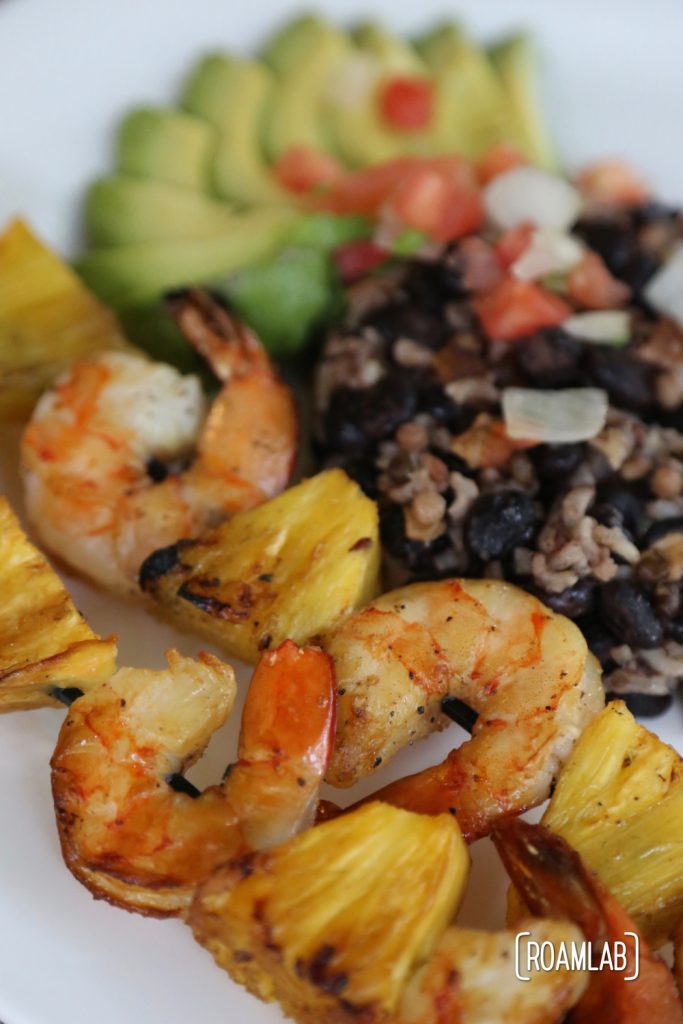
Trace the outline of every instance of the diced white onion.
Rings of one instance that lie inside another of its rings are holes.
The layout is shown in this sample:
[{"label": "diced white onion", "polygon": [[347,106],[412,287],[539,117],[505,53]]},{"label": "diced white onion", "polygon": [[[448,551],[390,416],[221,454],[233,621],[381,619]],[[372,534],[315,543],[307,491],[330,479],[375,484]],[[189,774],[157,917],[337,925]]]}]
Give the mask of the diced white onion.
[{"label": "diced white onion", "polygon": [[549,275],[566,273],[582,260],[584,249],[581,243],[570,235],[552,228],[539,228],[533,232],[529,245],[512,265],[511,270],[514,276],[523,280],[534,280],[543,278]]},{"label": "diced white onion", "polygon": [[654,310],[670,317],[683,326],[683,246],[676,249],[666,264],[655,273],[644,288],[645,297]]},{"label": "diced white onion", "polygon": [[376,85],[380,70],[378,60],[371,53],[357,52],[345,59],[332,73],[325,90],[326,98],[340,107],[351,108],[362,105]]},{"label": "diced white onion", "polygon": [[566,333],[576,338],[586,341],[615,346],[622,346],[629,341],[631,334],[630,316],[627,311],[615,310],[606,310],[579,313],[572,316],[562,323],[562,328]]},{"label": "diced white onion", "polygon": [[508,229],[528,220],[540,227],[554,228],[563,232],[575,222],[582,208],[582,196],[568,181],[539,168],[530,166],[519,166],[493,178],[483,191],[484,202],[488,218],[501,228]]},{"label": "diced white onion", "polygon": [[594,388],[579,388],[559,390],[539,390],[515,387],[510,387],[503,390],[502,405],[507,435],[512,438],[532,440],[541,443],[569,443],[587,440],[596,436],[604,427],[608,406],[608,399],[605,390]]}]

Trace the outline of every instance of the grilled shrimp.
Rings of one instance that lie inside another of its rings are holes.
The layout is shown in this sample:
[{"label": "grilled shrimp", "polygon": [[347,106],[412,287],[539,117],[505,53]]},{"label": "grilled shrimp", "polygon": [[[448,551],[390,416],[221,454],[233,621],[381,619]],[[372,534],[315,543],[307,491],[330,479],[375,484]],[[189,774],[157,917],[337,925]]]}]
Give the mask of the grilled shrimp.
[{"label": "grilled shrimp", "polygon": [[209,409],[198,378],[131,352],[105,352],[74,364],[39,401],[22,439],[22,463],[28,516],[45,546],[76,570],[113,592],[137,593],[137,571],[150,551],[197,532],[279,493],[291,477],[296,452],[297,422],[293,399],[257,338],[217,303],[200,292],[188,292],[169,301],[180,327],[223,385]]},{"label": "grilled shrimp", "polygon": [[569,922],[530,919],[519,922],[518,931],[485,932],[451,927],[446,930],[435,950],[409,982],[403,995],[401,1009],[396,1024],[538,1024],[556,1024],[567,1019],[567,1011],[576,1004],[586,987],[587,975],[579,970],[542,971],[532,962],[524,983],[515,975],[516,957],[522,964],[528,958],[528,942],[554,947],[556,956],[561,944],[581,943],[581,932]]},{"label": "grilled shrimp", "polygon": [[588,988],[570,1017],[573,1024],[683,1024],[683,1008],[677,994],[673,977],[667,966],[652,953],[643,936],[615,898],[589,869],[566,841],[543,827],[517,820],[500,823],[493,831],[494,842],[510,876],[528,908],[534,915],[568,920],[578,925],[589,942],[599,947],[619,941],[626,945],[626,970],[605,970],[591,973]]},{"label": "grilled shrimp", "polygon": [[233,669],[207,653],[195,661],[170,650],[167,670],[157,671],[125,668],[71,705],[51,761],[53,793],[63,856],[71,872],[94,894],[124,908],[158,916],[178,915],[189,903],[195,886],[225,860],[284,841],[314,821],[319,786],[327,765],[334,729],[334,673],[329,657],[317,648],[300,648],[290,641],[263,655],[253,675],[243,713],[237,760],[221,783],[199,793],[181,773],[199,758],[213,732],[226,722],[236,691]]},{"label": "grilled shrimp", "polygon": [[487,833],[496,818],[531,807],[547,798],[553,780],[588,720],[598,712],[604,702],[599,669],[578,628],[570,620],[549,610],[534,597],[509,584],[495,580],[477,581],[464,579],[412,584],[387,594],[349,618],[320,641],[334,660],[339,695],[337,736],[327,779],[333,786],[351,786],[403,747],[449,723],[441,708],[444,698],[457,698],[472,716],[472,738],[451,753],[443,763],[385,787],[372,797],[421,813],[455,812],[464,835],[471,841]]}]

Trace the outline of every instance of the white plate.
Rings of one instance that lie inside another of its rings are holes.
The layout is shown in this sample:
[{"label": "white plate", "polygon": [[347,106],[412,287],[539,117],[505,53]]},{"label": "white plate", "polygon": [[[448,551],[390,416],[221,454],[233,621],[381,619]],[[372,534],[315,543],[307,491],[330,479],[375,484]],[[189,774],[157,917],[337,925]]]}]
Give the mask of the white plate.
[{"label": "white plate", "polygon": [[[45,711],[0,718],[0,1019],[6,1024],[99,1024],[187,1024],[188,1019],[208,1024],[271,1024],[282,1019],[277,1008],[262,1005],[228,980],[179,921],[153,922],[94,902],[66,871],[59,855],[49,792],[48,763],[61,715]],[[25,213],[50,242],[72,252],[77,242],[79,202],[85,182],[109,167],[112,128],[132,103],[171,101],[183,76],[202,51],[223,47],[249,49],[298,7],[283,0],[253,0],[239,4],[222,0],[117,0],[4,0],[0,5],[0,221],[13,212]],[[678,130],[683,79],[679,50],[683,31],[683,7],[678,0],[657,0],[646,5],[637,0],[577,0],[561,9],[545,0],[471,0],[446,13],[464,17],[475,33],[486,38],[525,24],[536,31],[544,58],[546,106],[566,157],[573,165],[608,153],[626,154],[646,172],[662,196],[683,201],[683,138]],[[100,595],[86,585],[69,579],[68,584],[96,629],[120,634],[121,663],[160,666],[165,648],[176,643],[185,653],[195,653],[201,645],[159,624],[133,606]],[[474,846],[474,872],[460,921],[496,927],[502,923],[505,881],[489,840]],[[417,30],[444,13],[444,5],[430,0],[374,0],[371,9],[399,30]],[[374,778],[367,789],[442,758],[461,737],[456,728],[406,753]],[[234,752],[235,726],[218,735],[194,777],[201,783],[217,779]],[[16,437],[4,428],[0,443],[0,485],[19,503],[15,472]],[[683,749],[683,704],[655,724],[664,739]],[[367,3],[328,0],[317,5],[342,21],[368,17]]]}]

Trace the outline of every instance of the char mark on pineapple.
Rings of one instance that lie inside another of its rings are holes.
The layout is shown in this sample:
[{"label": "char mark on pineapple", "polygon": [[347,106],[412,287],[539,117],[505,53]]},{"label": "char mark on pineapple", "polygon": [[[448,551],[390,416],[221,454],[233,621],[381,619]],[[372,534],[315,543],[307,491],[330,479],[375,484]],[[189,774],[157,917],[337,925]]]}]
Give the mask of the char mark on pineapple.
[{"label": "char mark on pineapple", "polygon": [[152,590],[161,577],[173,571],[184,567],[181,557],[181,551],[193,542],[186,540],[180,540],[174,544],[158,549],[150,554],[143,562],[139,572],[139,585],[143,591]]}]

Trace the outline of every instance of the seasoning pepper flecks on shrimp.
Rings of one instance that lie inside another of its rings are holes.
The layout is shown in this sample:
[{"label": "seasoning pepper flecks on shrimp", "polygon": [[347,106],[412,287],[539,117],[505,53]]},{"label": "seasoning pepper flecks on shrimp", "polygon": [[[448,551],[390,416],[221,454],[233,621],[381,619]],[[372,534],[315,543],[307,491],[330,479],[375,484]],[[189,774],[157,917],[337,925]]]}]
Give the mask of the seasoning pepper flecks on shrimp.
[{"label": "seasoning pepper flecks on shrimp", "polygon": [[465,837],[471,840],[487,833],[498,817],[516,813],[542,802],[585,725],[604,704],[599,668],[577,626],[524,591],[501,581],[446,580],[412,584],[384,595],[367,608],[352,615],[321,641],[334,660],[339,690],[337,735],[327,780],[336,786],[350,786],[392,757],[401,748],[449,724],[441,706],[444,698],[456,697],[474,712],[473,735],[441,764],[389,785],[371,797],[422,813],[455,813]]},{"label": "seasoning pepper flecks on shrimp", "polygon": [[195,887],[221,863],[255,849],[265,849],[282,842],[313,823],[318,800],[318,788],[327,766],[334,730],[334,672],[330,658],[317,648],[300,648],[290,641],[264,654],[253,675],[242,718],[238,758],[221,783],[199,792],[181,774],[200,757],[214,731],[227,720],[236,694],[233,669],[209,654],[201,654],[198,661],[168,652],[169,669],[158,671],[126,668],[70,706],[52,760],[52,786],[63,856],[71,872],[94,894],[126,909],[161,917],[179,914],[188,905]]},{"label": "seasoning pepper flecks on shrimp", "polygon": [[297,422],[294,400],[256,337],[220,305],[200,292],[187,292],[170,300],[170,308],[186,335],[223,385],[209,408],[197,376],[183,376],[167,364],[154,363],[139,353],[107,352],[74,364],[39,401],[22,440],[22,461],[28,514],[42,542],[68,565],[112,591],[135,593],[138,567],[152,550],[196,533],[281,492],[292,474],[296,452]]}]

